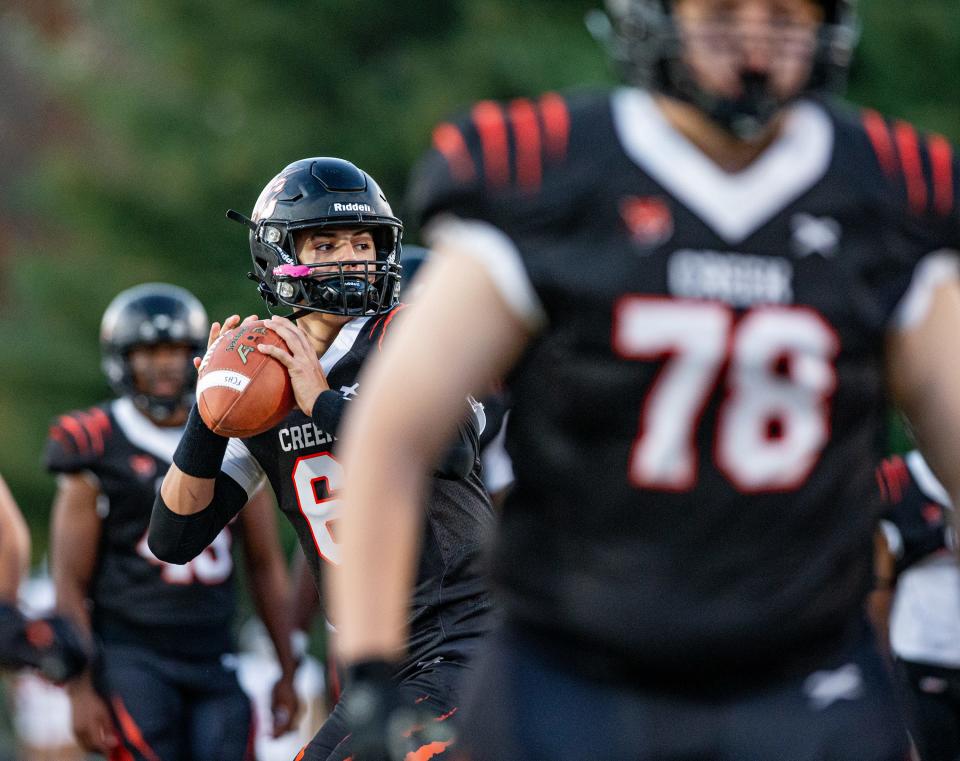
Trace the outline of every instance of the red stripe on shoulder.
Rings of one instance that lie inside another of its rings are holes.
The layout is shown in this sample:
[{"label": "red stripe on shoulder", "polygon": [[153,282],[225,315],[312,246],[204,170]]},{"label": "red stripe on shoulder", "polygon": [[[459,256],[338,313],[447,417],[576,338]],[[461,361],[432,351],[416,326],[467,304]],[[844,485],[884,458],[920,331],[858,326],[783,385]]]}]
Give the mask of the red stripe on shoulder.
[{"label": "red stripe on shoulder", "polygon": [[433,146],[445,157],[452,176],[457,182],[464,183],[472,181],[476,175],[476,170],[463,135],[459,128],[452,124],[447,122],[439,124],[434,130],[432,137]]},{"label": "red stripe on shoulder", "polygon": [[556,93],[546,93],[540,97],[539,105],[543,119],[545,135],[545,145],[548,157],[559,162],[565,159],[568,145],[570,128],[570,118],[568,109],[563,97]]},{"label": "red stripe on shoulder", "polygon": [[894,456],[881,463],[881,472],[887,487],[887,495],[890,502],[897,503],[902,502],[904,492],[910,481],[909,469],[901,456]]},{"label": "red stripe on shoulder", "polygon": [[93,408],[87,412],[78,416],[79,421],[88,435],[92,448],[96,454],[101,455],[104,453],[106,435],[110,432],[110,428],[109,417],[98,408]]},{"label": "red stripe on shoulder", "polygon": [[382,344],[388,328],[394,317],[408,305],[401,303],[386,316],[381,333],[378,340],[378,350],[382,350]]},{"label": "red stripe on shoulder", "polygon": [[924,177],[917,133],[913,126],[905,122],[900,121],[895,124],[894,133],[898,151],[907,185],[908,202],[912,211],[916,214],[922,214],[926,211],[927,203],[927,185]]},{"label": "red stripe on shoulder", "polygon": [[503,110],[500,105],[492,101],[483,101],[473,106],[472,117],[481,141],[483,166],[487,185],[494,190],[506,187],[510,181],[508,137],[506,122]]},{"label": "red stripe on shoulder", "polygon": [[953,150],[949,141],[941,135],[934,134],[928,137],[928,147],[933,177],[934,199],[934,209],[940,216],[947,216],[952,213],[954,204]]},{"label": "red stripe on shoulder", "polygon": [[516,99],[509,105],[509,113],[514,132],[516,152],[516,183],[522,190],[534,192],[540,188],[542,177],[542,151],[540,127],[536,109],[528,99]]},{"label": "red stripe on shoulder", "polygon": [[76,451],[80,454],[85,454],[90,447],[87,435],[82,425],[75,419],[69,415],[60,416],[58,423],[60,427],[68,433],[75,440]]},{"label": "red stripe on shoulder", "polygon": [[897,175],[897,161],[896,152],[889,128],[884,118],[876,111],[868,109],[863,111],[863,123],[881,167],[888,177],[893,178]]}]

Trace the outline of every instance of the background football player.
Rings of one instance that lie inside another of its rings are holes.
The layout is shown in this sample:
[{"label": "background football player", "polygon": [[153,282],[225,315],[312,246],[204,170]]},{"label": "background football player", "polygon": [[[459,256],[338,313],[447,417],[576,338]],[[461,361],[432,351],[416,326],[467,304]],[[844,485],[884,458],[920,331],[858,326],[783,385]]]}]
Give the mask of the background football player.
[{"label": "background football player", "polygon": [[249,699],[237,682],[232,625],[237,610],[232,542],[242,540],[252,598],[273,640],[283,672],[273,691],[276,734],[289,730],[298,706],[292,682],[295,668],[285,607],[288,581],[269,494],[254,495],[242,519],[220,531],[203,555],[184,567],[158,561],[147,545],[146,535],[156,489],[171,460],[193,400],[195,376],[191,358],[205,344],[209,323],[201,303],[184,288],[153,282],[122,291],[109,305],[101,323],[102,366],[118,398],[83,411],[62,415],[52,426],[45,456],[48,470],[59,475],[51,525],[51,559],[58,609],[98,642],[98,659],[91,670],[68,685],[75,736],[87,750],[108,753],[124,748],[135,759],[146,761],[200,758],[251,759],[253,722]]},{"label": "background football player", "polygon": [[34,668],[51,681],[64,681],[82,671],[88,659],[88,651],[75,628],[60,617],[50,616],[28,621],[17,607],[18,590],[29,564],[30,538],[28,527],[4,479],[0,476],[0,669]]},{"label": "background football player", "polygon": [[960,755],[960,565],[949,497],[919,452],[915,451],[886,459],[877,470],[877,480],[887,507],[882,523],[888,560],[879,567],[887,568],[885,580],[894,592],[890,619],[880,624],[889,626],[889,646],[897,661],[897,674],[905,694],[911,733],[922,761],[955,761]]},{"label": "background football player", "polygon": [[843,79],[857,33],[852,3],[837,0],[626,0],[615,3],[613,48],[634,86],[615,91],[476,105],[464,119],[440,125],[411,189],[435,257],[409,319],[363,379],[366,392],[345,423],[346,506],[340,533],[346,562],[333,596],[341,653],[350,660],[392,659],[400,646],[405,594],[416,543],[419,481],[452,429],[459,400],[507,373],[513,405],[506,438],[517,481],[506,502],[492,566],[506,616],[490,643],[463,711],[465,744],[473,761],[560,759],[903,759],[907,744],[887,678],[861,615],[872,572],[872,535],[880,507],[873,480],[890,395],[905,409],[948,492],[960,496],[960,359],[954,347],[960,320],[960,290],[955,257],[940,252],[960,249],[959,170],[949,143],[869,111],[846,111],[822,96]]},{"label": "background football player", "polygon": [[[296,397],[296,407],[276,428],[243,440],[227,440],[209,431],[195,407],[155,505],[149,544],[158,557],[181,563],[201,552],[266,474],[281,508],[295,528],[318,587],[322,568],[336,567],[341,558],[334,523],[340,516],[342,475],[336,441],[343,412],[361,392],[358,376],[363,362],[390,342],[395,317],[403,309],[398,300],[401,225],[374,179],[347,161],[334,158],[310,158],[291,163],[262,190],[250,221],[233,211],[229,216],[248,222],[255,275],[268,308],[287,307],[295,321],[275,316],[267,324],[283,338],[290,350],[259,347],[287,367]],[[351,738],[344,718],[350,704],[383,715],[402,709],[410,717],[403,726],[412,727],[414,709],[430,714],[419,728],[400,740],[403,752],[441,754],[449,740],[432,737],[432,729],[443,730],[457,709],[457,686],[480,637],[488,628],[489,601],[477,566],[481,544],[494,519],[479,476],[477,438],[482,426],[480,405],[471,409],[462,397],[459,430],[450,434],[446,455],[436,458],[435,476],[423,490],[427,519],[413,597],[405,600],[404,620],[410,624],[405,657],[392,665],[355,663],[341,701],[301,757],[309,761],[362,756],[366,745],[380,742],[379,721],[370,721],[371,736],[356,724]],[[370,681],[389,686],[399,683],[395,704],[373,704],[363,686]],[[235,314],[222,326],[229,329],[240,321]],[[349,683],[360,680],[361,690],[354,690]],[[215,323],[211,343],[220,332]]]}]

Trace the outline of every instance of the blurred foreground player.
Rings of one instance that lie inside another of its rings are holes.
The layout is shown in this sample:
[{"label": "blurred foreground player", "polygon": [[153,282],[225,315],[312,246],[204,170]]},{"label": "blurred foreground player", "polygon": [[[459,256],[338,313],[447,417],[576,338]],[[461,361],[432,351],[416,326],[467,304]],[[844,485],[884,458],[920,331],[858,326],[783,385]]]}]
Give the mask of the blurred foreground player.
[{"label": "blurred foreground player", "polygon": [[269,494],[254,495],[242,519],[220,531],[205,552],[185,567],[160,562],[148,549],[146,537],[155,493],[180,438],[193,397],[195,377],[192,358],[204,345],[209,326],[204,309],[193,295],[179,287],[152,282],[121,292],[106,309],[100,330],[104,369],[118,398],[87,410],[63,415],[52,426],[46,454],[47,468],[59,475],[51,528],[51,560],[58,608],[98,643],[98,657],[91,670],[68,685],[75,736],[87,750],[104,753],[125,751],[137,761],[204,759],[252,759],[253,729],[250,702],[237,680],[233,624],[237,608],[232,543],[242,540],[253,601],[273,639],[283,671],[273,690],[276,733],[290,729],[298,705],[293,683],[295,665],[285,607],[287,578]]},{"label": "blurred foreground player", "polygon": [[[229,441],[209,431],[195,407],[153,511],[149,544],[159,557],[178,563],[195,556],[242,507],[248,493],[267,475],[280,507],[293,524],[318,588],[322,569],[335,573],[341,557],[336,524],[340,519],[342,471],[337,441],[342,414],[363,392],[358,376],[364,362],[389,344],[403,305],[398,302],[401,225],[374,179],[349,162],[335,158],[310,158],[291,163],[263,189],[249,221],[233,211],[231,217],[248,222],[255,277],[267,306],[291,309],[293,320],[275,316],[267,324],[283,338],[291,352],[275,347],[260,347],[287,367],[298,404],[281,424],[255,437]],[[381,744],[379,716],[392,716],[408,733],[398,739],[401,755],[440,759],[450,738],[436,739],[434,730],[444,730],[458,709],[458,687],[481,635],[487,631],[489,603],[478,564],[482,541],[492,527],[492,511],[478,475],[477,440],[483,426],[479,404],[473,410],[461,396],[458,418],[446,441],[447,452],[436,459],[422,499],[427,515],[414,593],[403,598],[403,620],[410,624],[404,658],[384,668],[382,663],[354,665],[341,701],[301,757],[307,761],[362,758],[365,747]],[[353,716],[367,715],[367,722],[355,723],[352,737],[345,718],[353,705]],[[393,702],[377,702],[386,693]],[[236,315],[223,328],[240,322]]]},{"label": "blurred foreground player", "polygon": [[30,538],[26,523],[5,481],[0,476],[0,669],[32,668],[51,681],[59,682],[73,677],[86,666],[88,654],[79,635],[68,622],[57,616],[48,616],[29,621],[17,607],[18,589],[29,564]]},{"label": "blurred foreground player", "polygon": [[915,450],[904,455],[887,458],[877,470],[877,479],[887,509],[881,522],[893,573],[886,580],[894,590],[889,626],[890,649],[896,659],[897,673],[905,694],[911,735],[923,761],[956,761],[960,756],[960,565],[949,497],[919,452]]},{"label": "blurred foreground player", "polygon": [[846,71],[857,29],[851,3],[802,0],[626,0],[616,5],[614,48],[636,86],[607,93],[478,104],[464,120],[440,125],[411,189],[437,263],[428,267],[417,307],[364,379],[366,394],[348,418],[342,446],[348,482],[341,534],[346,561],[334,599],[341,651],[348,661],[396,658],[404,596],[417,535],[419,480],[450,431],[459,399],[504,374],[513,402],[506,440],[517,480],[506,502],[492,565],[506,623],[492,638],[463,712],[465,746],[471,760],[680,759],[903,761],[907,740],[861,611],[871,576],[872,536],[880,508],[873,479],[890,395],[903,406],[949,491],[960,496],[960,355],[955,350],[960,318],[960,288],[955,257],[941,252],[960,249],[959,170],[948,142],[869,112],[845,111],[825,96]]}]

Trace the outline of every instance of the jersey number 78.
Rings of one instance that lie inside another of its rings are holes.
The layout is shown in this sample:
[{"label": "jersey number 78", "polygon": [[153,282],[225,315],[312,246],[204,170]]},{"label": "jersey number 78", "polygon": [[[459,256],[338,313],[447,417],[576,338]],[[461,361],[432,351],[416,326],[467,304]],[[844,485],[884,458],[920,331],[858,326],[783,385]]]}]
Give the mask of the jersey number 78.
[{"label": "jersey number 78", "polygon": [[733,309],[720,303],[634,295],[621,298],[614,307],[612,341],[615,354],[630,360],[664,360],[647,393],[640,414],[639,431],[630,453],[629,480],[635,487],[680,492],[696,487],[698,466],[697,431],[701,417],[715,389],[722,388],[713,450],[716,467],[742,493],[789,491],[804,483],[830,437],[830,400],[836,385],[835,360],[841,345],[835,330],[815,311],[805,306],[757,306],[735,321]]}]

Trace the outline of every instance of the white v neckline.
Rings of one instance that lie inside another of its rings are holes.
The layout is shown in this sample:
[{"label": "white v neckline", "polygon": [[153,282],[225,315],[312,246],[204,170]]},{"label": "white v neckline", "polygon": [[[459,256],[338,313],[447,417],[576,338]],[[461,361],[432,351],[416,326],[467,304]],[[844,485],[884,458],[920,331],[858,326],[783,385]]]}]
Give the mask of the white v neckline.
[{"label": "white v neckline", "polygon": [[740,243],[821,179],[827,171],[833,154],[834,132],[832,122],[821,107],[810,101],[801,101],[791,107],[780,135],[749,167],[737,173],[727,173],[670,125],[647,92],[622,87],[613,93],[612,102],[614,124],[624,150],[633,161],[672,194],[729,244]]}]

